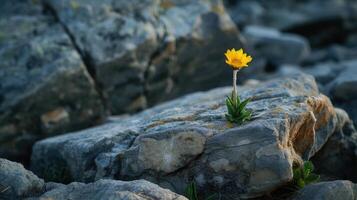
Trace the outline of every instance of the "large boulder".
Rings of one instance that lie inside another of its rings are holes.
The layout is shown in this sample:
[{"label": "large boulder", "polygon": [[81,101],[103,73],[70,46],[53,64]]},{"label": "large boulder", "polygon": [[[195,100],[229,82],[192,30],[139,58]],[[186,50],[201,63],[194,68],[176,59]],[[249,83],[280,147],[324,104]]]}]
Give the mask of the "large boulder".
[{"label": "large boulder", "polygon": [[84,58],[86,63],[91,69],[107,101],[112,113],[132,112],[164,100],[192,91],[212,88],[215,82],[222,84],[227,81],[222,81],[221,76],[229,74],[229,68],[218,67],[224,65],[222,56],[227,47],[241,47],[242,43],[235,25],[226,13],[221,1],[189,1],[169,0],[141,1],[137,0],[129,1],[120,1],[108,0],[104,1],[68,0],[44,0],[46,4],[54,10],[60,21],[67,29]]},{"label": "large boulder", "polygon": [[308,41],[304,38],[298,35],[282,33],[275,29],[259,26],[248,26],[244,29],[243,34],[246,38],[249,44],[253,46],[253,48],[257,53],[256,57],[265,58],[269,65],[278,66],[284,64],[298,64],[302,62],[306,58],[307,58],[310,52],[310,47]]},{"label": "large boulder", "polygon": [[319,152],[312,159],[319,174],[323,174],[329,177],[346,180],[357,181],[357,133],[353,125],[353,123],[349,118],[346,112],[340,109],[335,109],[338,117],[339,122],[338,123],[341,127],[337,129],[337,132],[332,135],[327,142]]},{"label": "large boulder", "polygon": [[99,200],[103,199],[114,200],[145,200],[149,199],[162,200],[187,200],[187,198],[174,193],[169,190],[161,188],[155,184],[149,182],[144,180],[138,180],[126,182],[125,181],[105,180],[100,180],[93,183],[86,184],[82,183],[75,182],[68,185],[64,185],[55,187],[54,189],[50,190],[39,197],[31,198],[27,200],[41,200],[46,199],[57,200],[61,200],[65,199],[70,200],[79,200],[83,199],[88,200]]},{"label": "large boulder", "polygon": [[305,67],[304,71],[316,77],[316,80],[320,83],[321,89],[323,89],[326,94],[327,93],[334,103],[336,105],[346,110],[349,115],[350,115],[356,126],[357,124],[357,91],[356,87],[357,81],[357,77],[355,76],[357,73],[357,62],[356,58],[351,60],[338,62],[331,62],[321,63],[313,66]]},{"label": "large boulder", "polygon": [[102,126],[40,141],[34,145],[32,159],[32,169],[39,175],[47,180],[68,181],[91,181],[105,177],[106,178],[130,180],[144,178],[181,194],[189,182],[195,181],[202,196],[217,193],[234,198],[260,196],[292,180],[292,168],[294,163],[298,164],[304,159],[308,159],[316,153],[339,127],[336,113],[328,98],[320,93],[313,78],[307,75],[298,75],[261,83],[257,85],[251,84],[238,89],[242,98],[252,98],[247,108],[253,111],[252,120],[240,126],[228,123],[224,116],[226,112],[224,100],[231,91],[229,87],[216,89],[202,93],[196,93],[166,103],[132,116],[115,119]]},{"label": "large boulder", "polygon": [[341,62],[356,59],[357,55],[357,45],[353,45],[343,44],[346,46],[336,44],[332,44],[332,45],[325,48],[315,49],[312,50],[308,58],[305,59],[303,64],[308,66],[315,65],[319,63],[334,62]]},{"label": "large boulder", "polygon": [[80,129],[92,125],[103,116],[103,105],[92,79],[86,69],[70,38],[62,27],[56,23],[54,18],[44,14],[41,6],[30,1],[15,1],[5,0],[0,8],[1,14],[5,16],[0,18],[0,128],[0,157],[7,157],[13,159],[22,159],[28,156],[32,145],[35,140],[56,134]]},{"label": "large boulder", "polygon": [[357,185],[349,181],[338,180],[338,181],[321,182],[319,183],[309,185],[303,188],[294,199],[295,200],[356,200],[357,198]]},{"label": "large boulder", "polygon": [[32,196],[41,193],[43,189],[45,184],[43,180],[39,178],[30,171],[26,170],[21,164],[9,161],[5,159],[0,158],[0,199],[12,200],[20,199],[26,197]]}]

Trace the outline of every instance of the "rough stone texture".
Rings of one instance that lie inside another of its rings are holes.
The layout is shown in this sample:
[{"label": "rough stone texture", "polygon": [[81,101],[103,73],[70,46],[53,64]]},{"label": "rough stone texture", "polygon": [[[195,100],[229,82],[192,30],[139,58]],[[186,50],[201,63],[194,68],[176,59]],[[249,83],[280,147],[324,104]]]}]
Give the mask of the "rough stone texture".
[{"label": "rough stone texture", "polygon": [[[231,69],[222,67],[222,53],[230,46],[238,47],[242,46],[237,29],[226,13],[221,1],[189,1],[169,0],[141,1],[137,0],[131,1],[118,1],[108,0],[104,1],[70,0],[59,1],[55,0],[45,0],[74,39],[75,43],[91,69],[107,100],[112,113],[131,112],[187,92],[211,88],[216,84],[221,85],[227,81],[220,81],[223,75],[229,75]],[[189,85],[187,79],[191,80]],[[218,80],[216,83],[211,80]]]},{"label": "rough stone texture", "polygon": [[[115,119],[104,125],[91,129],[58,137],[50,138],[36,143],[33,149],[32,168],[37,174],[46,179],[61,181],[90,181],[104,177],[109,178],[129,180],[143,178],[163,186],[181,194],[189,181],[195,180],[200,191],[206,195],[218,192],[224,196],[230,196],[231,198],[260,196],[286,183],[292,179],[292,165],[312,156],[325,144],[328,139],[339,127],[336,113],[328,98],[318,92],[317,86],[312,77],[305,75],[298,75],[257,84],[246,85],[238,90],[243,98],[251,98],[252,102],[248,106],[254,113],[252,121],[248,122],[241,126],[237,126],[226,122],[224,115],[226,111],[224,100],[232,88],[220,88],[204,93],[195,93],[161,105],[132,116]],[[67,179],[63,180],[63,173]]]},{"label": "rough stone texture", "polygon": [[4,0],[0,9],[2,15],[7,16],[0,18],[0,134],[0,157],[7,157],[13,159],[23,159],[28,155],[34,140],[52,135],[82,128],[91,125],[103,115],[103,105],[92,81],[79,55],[72,44],[70,39],[60,25],[56,24],[53,18],[42,13],[42,7],[29,1],[16,1]]},{"label": "rough stone texture", "polygon": [[313,75],[320,84],[322,90],[331,98],[335,105],[342,108],[346,110],[356,125],[357,123],[357,90],[356,92],[357,78],[356,76],[357,72],[357,60],[355,59],[339,62],[330,62],[322,63],[304,68],[303,71],[312,75]]},{"label": "rough stone texture", "polygon": [[353,125],[353,123],[349,118],[346,112],[340,109],[335,109],[338,117],[339,122],[338,123],[341,127],[337,129],[336,128],[337,132],[332,135],[327,142],[319,152],[312,159],[315,165],[318,174],[323,174],[330,177],[346,180],[357,181],[357,133]]},{"label": "rough stone texture", "polygon": [[253,48],[257,53],[256,58],[265,58],[270,65],[278,66],[282,64],[297,64],[304,60],[308,56],[310,52],[310,47],[308,41],[304,38],[300,36],[292,34],[282,33],[275,29],[257,26],[247,26],[244,30],[243,34],[246,38],[249,44],[253,46]]},{"label": "rough stone texture", "polygon": [[91,200],[102,199],[139,200],[146,200],[150,199],[155,200],[187,200],[187,198],[174,193],[169,190],[161,188],[157,185],[144,180],[137,180],[128,182],[112,180],[100,180],[93,183],[87,184],[75,182],[67,185],[51,182],[45,183],[30,171],[26,170],[21,164],[13,162],[0,158],[0,199],[9,200],[15,200],[22,199],[33,200],[37,199],[42,200],[46,199],[59,200],[67,199],[68,200],[78,200],[82,199]]},{"label": "rough stone texture", "polygon": [[44,185],[44,180],[40,179],[30,171],[26,170],[21,164],[9,161],[5,159],[0,158],[0,199],[14,200],[38,194],[38,193],[42,192]]},{"label": "rough stone texture", "polygon": [[339,180],[338,181],[324,182],[308,185],[298,192],[298,195],[293,199],[296,200],[356,200],[357,198],[357,185],[349,181],[345,181]]},{"label": "rough stone texture", "polygon": [[111,180],[100,180],[93,183],[86,184],[82,183],[75,182],[68,185],[59,186],[45,193],[37,198],[30,198],[26,200],[43,200],[47,199],[56,200],[78,200],[82,199],[89,200],[99,200],[103,199],[114,200],[187,200],[187,198],[174,193],[169,190],[161,188],[155,184],[149,182],[144,180],[137,180],[128,182]]}]

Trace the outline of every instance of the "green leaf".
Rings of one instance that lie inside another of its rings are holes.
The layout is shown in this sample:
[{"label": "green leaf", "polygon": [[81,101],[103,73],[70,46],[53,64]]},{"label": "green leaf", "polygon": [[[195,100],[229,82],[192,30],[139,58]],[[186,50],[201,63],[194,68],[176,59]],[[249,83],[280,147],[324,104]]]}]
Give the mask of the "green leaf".
[{"label": "green leaf", "polygon": [[245,109],[246,105],[250,102],[250,99],[249,98],[241,102],[240,97],[238,96],[234,98],[232,93],[231,97],[227,96],[226,103],[228,114],[225,115],[227,120],[234,123],[241,124],[246,121],[251,119],[251,117],[252,113],[249,111]]},{"label": "green leaf", "polygon": [[305,179],[306,184],[314,183],[319,181],[320,180],[320,176],[315,174],[311,174],[310,176]]},{"label": "green leaf", "polygon": [[226,103],[227,109],[229,114],[232,114],[234,111],[233,107],[229,99],[226,99]]},{"label": "green leaf", "polygon": [[301,188],[311,183],[318,182],[320,178],[320,176],[313,173],[314,169],[313,163],[311,161],[308,161],[304,162],[303,166],[295,167],[293,170],[293,179],[296,185]]},{"label": "green leaf", "polygon": [[300,178],[297,182],[297,186],[300,188],[303,188],[305,186],[305,182],[301,179]]},{"label": "green leaf", "polygon": [[240,110],[246,109],[245,108],[246,106],[250,101],[249,97],[248,99],[244,100],[241,104],[240,102],[239,109]]},{"label": "green leaf", "polygon": [[188,184],[185,190],[185,196],[190,200],[198,200],[197,190],[195,182],[192,182]]},{"label": "green leaf", "polygon": [[314,167],[312,162],[311,161],[307,161],[305,162],[304,163],[304,170],[307,171],[311,172],[314,171]]},{"label": "green leaf", "polygon": [[240,98],[237,94],[237,97],[235,101],[236,101],[236,105],[238,106],[242,103],[240,103]]},{"label": "green leaf", "polygon": [[307,177],[313,172],[314,168],[314,167],[311,161],[307,161],[305,162],[304,163],[304,167],[303,165],[304,173],[304,177]]},{"label": "green leaf", "polygon": [[297,180],[300,179],[302,174],[301,175],[301,171],[300,168],[297,168],[293,169],[293,178],[295,182],[299,181]]}]

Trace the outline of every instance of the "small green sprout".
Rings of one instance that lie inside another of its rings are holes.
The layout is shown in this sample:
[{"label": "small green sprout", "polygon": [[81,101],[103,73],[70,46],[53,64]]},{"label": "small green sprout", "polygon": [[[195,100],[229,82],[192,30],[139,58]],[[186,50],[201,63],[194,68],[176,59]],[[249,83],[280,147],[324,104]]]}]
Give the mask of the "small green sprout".
[{"label": "small green sprout", "polygon": [[297,167],[293,169],[293,178],[294,182],[299,188],[303,188],[305,186],[309,184],[314,183],[319,181],[320,177],[319,175],[313,173],[314,169],[313,163],[311,161],[307,161],[305,162],[304,162],[303,166]]},{"label": "small green sprout", "polygon": [[250,102],[250,99],[247,99],[243,101],[240,100],[239,96],[236,96],[232,94],[231,97],[227,97],[226,101],[227,111],[228,109],[228,114],[225,115],[227,120],[233,123],[241,124],[246,121],[250,120],[252,115],[251,111],[250,111],[246,109],[246,105]]},{"label": "small green sprout", "polygon": [[[196,185],[194,181],[190,182],[187,186],[185,190],[185,197],[186,197],[190,200],[199,200],[198,196],[197,189]],[[218,195],[214,194],[212,195],[211,195],[204,200],[213,200],[217,198],[214,198]]]},{"label": "small green sprout", "polygon": [[197,190],[195,182],[191,181],[193,182],[190,182],[187,186],[185,190],[185,196],[190,200],[198,200]]}]

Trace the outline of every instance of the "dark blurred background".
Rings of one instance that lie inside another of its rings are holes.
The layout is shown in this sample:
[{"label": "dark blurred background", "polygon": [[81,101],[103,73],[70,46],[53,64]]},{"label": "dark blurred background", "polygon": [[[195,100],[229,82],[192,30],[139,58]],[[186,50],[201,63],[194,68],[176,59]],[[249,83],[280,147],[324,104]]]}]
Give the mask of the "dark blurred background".
[{"label": "dark blurred background", "polygon": [[229,48],[243,48],[254,57],[251,66],[241,71],[238,77],[240,85],[249,79],[263,80],[296,73],[308,73],[315,77],[322,92],[330,97],[334,104],[347,110],[351,117],[357,122],[357,1],[353,0],[205,0],[1,0],[0,5],[0,156],[27,164],[33,143],[40,139],[89,127],[103,122],[108,116],[134,113],[162,102],[185,94],[231,84],[231,70],[224,62],[224,52]]}]

